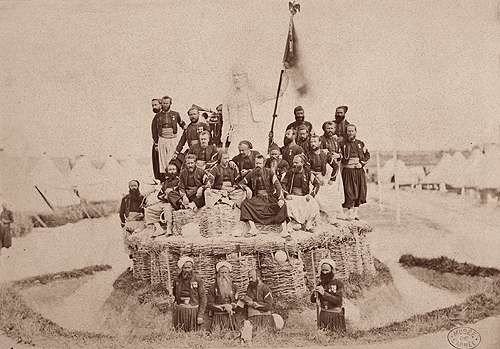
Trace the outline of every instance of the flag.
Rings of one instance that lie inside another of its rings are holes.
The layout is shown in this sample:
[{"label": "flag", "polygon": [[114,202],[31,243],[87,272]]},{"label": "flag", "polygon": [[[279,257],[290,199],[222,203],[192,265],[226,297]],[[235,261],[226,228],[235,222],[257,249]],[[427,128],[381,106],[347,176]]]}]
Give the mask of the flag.
[{"label": "flag", "polygon": [[290,18],[289,28],[286,42],[284,55],[283,60],[284,67],[287,69],[292,68],[297,64],[297,53],[296,36],[293,19],[293,15]]},{"label": "flag", "polygon": [[300,11],[300,5],[295,0],[289,3],[290,18],[289,27],[283,59],[283,64],[288,73],[288,75],[291,79],[294,85],[295,89],[299,96],[303,96],[307,94],[309,89],[307,80],[305,76],[304,68],[300,60],[300,56],[298,38],[296,33],[293,19],[295,14]]}]

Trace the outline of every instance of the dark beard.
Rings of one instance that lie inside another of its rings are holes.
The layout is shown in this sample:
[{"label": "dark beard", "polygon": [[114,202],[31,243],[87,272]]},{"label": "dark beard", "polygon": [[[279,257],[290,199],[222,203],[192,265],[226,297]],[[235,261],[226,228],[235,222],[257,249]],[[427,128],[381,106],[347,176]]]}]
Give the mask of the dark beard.
[{"label": "dark beard", "polygon": [[311,150],[315,151],[319,149],[319,147],[317,146],[311,146],[313,145],[310,146]]},{"label": "dark beard", "polygon": [[293,166],[293,172],[295,173],[299,173],[301,172],[303,167],[301,166]]},{"label": "dark beard", "polygon": [[193,273],[190,271],[182,271],[181,276],[182,279],[187,280],[192,278]]},{"label": "dark beard", "polygon": [[258,282],[257,281],[253,282],[254,281],[249,281],[249,286],[252,287],[256,287]]},{"label": "dark beard", "polygon": [[291,142],[292,144],[292,139],[288,138],[285,138],[284,141],[284,145],[286,146],[290,144]]},{"label": "dark beard", "polygon": [[320,278],[321,284],[323,284],[327,283],[333,279],[333,274],[334,273],[330,272],[326,274],[322,273],[320,274]]},{"label": "dark beard", "polygon": [[129,187],[129,192],[130,196],[134,198],[138,198],[140,195],[140,193],[138,189],[130,189]]},{"label": "dark beard", "polygon": [[155,114],[160,112],[161,110],[161,108],[152,108],[153,113],[155,113]]},{"label": "dark beard", "polygon": [[349,139],[347,140],[351,142],[355,140],[356,136],[348,136],[347,138]]},{"label": "dark beard", "polygon": [[339,123],[343,121],[345,117],[344,115],[344,117],[335,115],[335,122]]}]

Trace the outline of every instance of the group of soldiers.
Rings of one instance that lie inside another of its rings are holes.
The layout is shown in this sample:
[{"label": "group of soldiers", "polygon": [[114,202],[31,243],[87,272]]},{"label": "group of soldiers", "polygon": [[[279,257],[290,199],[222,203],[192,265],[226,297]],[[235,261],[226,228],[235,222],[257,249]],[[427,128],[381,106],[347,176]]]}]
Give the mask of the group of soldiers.
[{"label": "group of soldiers", "polygon": [[[178,260],[178,266],[181,271],[173,286],[173,293],[175,300],[173,315],[173,324],[176,329],[187,331],[191,331],[199,329],[204,325],[206,311],[211,319],[208,327],[211,332],[223,330],[239,331],[243,341],[250,341],[253,331],[262,329],[274,331],[281,329],[284,325],[282,317],[273,313],[274,302],[271,290],[261,279],[256,268],[251,268],[248,272],[249,283],[245,295],[240,295],[231,279],[232,265],[226,261],[221,261],[216,264],[216,281],[207,291],[201,278],[194,273],[195,263],[191,257],[183,256]],[[320,281],[311,296],[311,302],[317,303],[319,312],[318,317],[318,328],[343,333],[346,329],[344,311],[342,307],[343,283],[334,277],[335,262],[331,259],[324,259],[319,262],[320,274]]]},{"label": "group of soldiers", "polygon": [[[238,144],[231,144],[230,137],[223,138],[222,131],[223,118],[222,105],[218,105],[215,112],[205,111],[194,104],[187,112],[190,121],[187,125],[176,111],[171,110],[172,100],[170,96],[152,100],[154,116],[151,127],[153,141],[152,158],[154,176],[162,183],[159,192],[152,197],[141,195],[137,179],[129,181],[129,194],[123,198],[120,210],[121,226],[131,232],[143,224],[161,225],[160,234],[172,235],[173,211],[182,209],[197,210],[204,206],[229,205],[240,209],[240,221],[248,223],[249,229],[235,234],[251,237],[260,233],[257,225],[282,225],[281,236],[287,239],[291,238],[290,230],[313,231],[322,211],[329,215],[338,204],[341,219],[358,220],[358,207],[366,201],[366,178],[364,167],[371,156],[364,143],[356,138],[357,127],[346,120],[347,106],[336,107],[335,119],[323,122],[321,135],[316,134],[311,123],[305,119],[304,107],[298,106],[293,109],[295,120],[287,126],[281,147],[272,141],[273,134],[269,133],[268,158],[264,157],[249,140],[237,140]],[[249,319],[256,326],[270,324],[272,296],[269,288],[262,283],[253,269],[249,275],[250,283],[246,297],[239,299],[228,277],[232,265],[224,262],[217,264],[217,282],[208,293],[208,302],[202,280],[193,275],[194,261],[188,257],[182,257],[179,261],[180,274],[173,291],[176,301],[174,326],[188,330],[196,329],[202,322],[207,303],[214,325],[235,329],[233,314],[238,308],[247,309]],[[342,302],[342,282],[334,278],[335,263],[331,260],[322,260],[318,267],[321,272],[320,284],[315,287],[311,300],[322,310],[317,317],[320,328],[345,330]],[[332,202],[332,188],[343,188],[342,201]]]},{"label": "group of soldiers", "polygon": [[[323,135],[317,135],[309,121],[305,120],[304,109],[298,105],[294,110],[295,121],[287,126],[282,147],[270,142],[267,158],[254,149],[254,145],[248,140],[238,140],[236,156],[229,156],[236,151],[236,145],[222,140],[222,104],[213,112],[201,114],[200,107],[193,105],[187,112],[191,123],[185,124],[178,112],[171,110],[172,98],[167,96],[161,99],[152,99],[154,116],[151,127],[153,141],[152,154],[153,171],[156,178],[162,182],[162,188],[157,198],[162,202],[161,209],[166,226],[167,234],[171,234],[172,220],[172,211],[180,209],[196,209],[221,203],[235,205],[241,209],[241,221],[248,222],[250,229],[244,234],[254,237],[258,232],[255,224],[270,225],[282,225],[281,233],[284,238],[290,237],[290,228],[311,231],[320,217],[320,210],[328,213],[342,205],[343,211],[337,218],[359,220],[358,206],[366,202],[366,176],[363,168],[371,156],[364,143],[356,138],[356,126],[348,122],[345,117],[348,107],[343,105],[336,109],[335,119],[322,123]],[[137,191],[131,190],[130,195],[124,199],[121,211],[122,224],[126,219],[125,211],[131,212],[140,207],[142,198]],[[331,188],[343,186],[343,203],[331,201]],[[138,187],[138,181],[131,181],[133,188]],[[177,134],[182,132],[181,138],[177,141]]]}]

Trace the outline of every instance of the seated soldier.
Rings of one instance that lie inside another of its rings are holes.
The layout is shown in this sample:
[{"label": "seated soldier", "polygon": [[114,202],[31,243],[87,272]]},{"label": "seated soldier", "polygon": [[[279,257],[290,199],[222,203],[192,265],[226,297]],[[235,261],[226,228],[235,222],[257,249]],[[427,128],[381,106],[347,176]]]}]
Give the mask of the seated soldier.
[{"label": "seated soldier", "polygon": [[245,305],[246,306],[248,319],[255,330],[266,329],[275,330],[276,328],[273,316],[272,317],[273,297],[270,288],[265,284],[261,280],[257,274],[257,270],[254,268],[248,271],[249,282],[246,294],[247,295],[241,298]]},{"label": "seated soldier", "polygon": [[204,316],[207,300],[203,281],[194,271],[194,261],[191,257],[183,256],[179,258],[177,265],[180,270],[178,278],[174,280],[173,289],[173,294],[175,298],[175,302],[173,310],[173,324],[175,329],[182,330],[187,332],[199,329],[200,325],[204,322]]},{"label": "seated soldier", "polygon": [[239,154],[234,157],[233,158],[230,163],[230,166],[237,168],[239,172],[239,176],[238,180],[240,180],[248,173],[255,168],[255,159],[257,155],[260,155],[258,151],[252,150],[252,145],[249,141],[243,140],[238,145]]},{"label": "seated soldier", "polygon": [[210,169],[217,164],[217,160],[218,152],[216,146],[210,144],[210,133],[207,131],[201,131],[199,138],[200,142],[192,145],[187,154],[194,154],[197,159],[197,166],[202,169]]},{"label": "seated soldier", "polygon": [[300,154],[304,153],[303,148],[296,143],[296,137],[297,133],[295,129],[290,129],[285,132],[284,146],[281,149],[282,159],[286,161],[291,167],[293,160],[294,156]]},{"label": "seated soldier", "polygon": [[342,306],[343,296],[343,284],[339,279],[335,279],[334,276],[335,262],[331,259],[322,259],[319,264],[320,272],[320,282],[311,296],[311,303],[319,302],[320,311],[318,321],[317,321],[319,329],[322,329],[344,333],[346,329],[344,309]]},{"label": "seated soldier", "polygon": [[310,150],[310,140],[311,136],[306,125],[300,125],[297,129],[297,136],[296,143],[300,146],[301,146],[305,153],[307,154]]},{"label": "seated soldier", "polygon": [[232,269],[232,265],[226,261],[221,261],[216,264],[216,283],[209,289],[207,300],[208,309],[212,315],[210,330],[213,331],[225,329],[234,330],[238,329],[234,314],[237,305],[238,295],[237,290],[231,279],[230,273]]},{"label": "seated soldier", "polygon": [[[178,187],[179,180],[177,168],[172,162],[167,167],[166,176],[160,190],[156,192],[157,197],[157,201],[149,203],[149,196],[146,200],[145,211],[145,224],[154,224],[157,229],[160,222],[166,226],[166,235],[172,235],[172,207],[168,200],[168,194]],[[163,229],[158,229],[154,236],[162,235],[164,233]]]},{"label": "seated soldier", "polygon": [[[336,165],[336,163],[331,155],[327,151],[323,151],[320,147],[320,137],[316,135],[311,137],[309,146],[310,150],[306,155],[308,162],[308,166],[313,173],[318,176],[321,185],[323,185],[325,181],[325,177],[327,173],[327,165],[332,167]],[[332,178],[329,178],[333,181],[333,176],[336,175],[336,170],[335,173],[332,173]]]},{"label": "seated soldier", "polygon": [[178,155],[181,154],[186,143],[187,143],[189,149],[195,144],[199,144],[199,134],[204,130],[209,131],[210,129],[206,123],[199,121],[199,109],[196,107],[192,107],[188,110],[188,114],[190,119],[190,124],[186,126],[176,148],[176,150],[172,158],[175,160]]},{"label": "seated soldier", "polygon": [[143,227],[144,210],[143,205],[144,196],[140,193],[139,188],[139,181],[135,180],[131,180],[129,183],[129,194],[125,195],[122,199],[119,212],[119,216],[121,221],[121,226],[127,231],[132,232],[137,229]]},{"label": "seated soldier", "polygon": [[270,153],[269,154],[270,157],[265,161],[265,168],[271,168],[277,176],[280,181],[289,168],[288,162],[280,158],[281,153],[280,149],[276,143],[272,143],[269,149]]},{"label": "seated soldier", "polygon": [[[304,154],[299,154],[294,157],[292,170],[286,174],[282,182],[283,189],[285,193],[285,198],[287,201],[287,209],[289,217],[299,224],[293,228],[301,228],[305,230],[310,231],[319,218],[320,214],[319,204],[314,198],[320,187],[319,180],[309,169],[305,167],[306,159]],[[313,189],[309,190],[312,183]]]},{"label": "seated soldier", "polygon": [[255,223],[266,225],[278,224],[282,224],[283,229],[282,236],[286,238],[290,236],[287,230],[287,211],[283,197],[282,189],[279,180],[272,170],[264,167],[264,156],[258,155],[255,159],[256,168],[252,170],[244,177],[240,184],[245,189],[247,193],[246,199],[241,203],[241,221],[249,223],[250,227],[249,236],[255,236],[259,232],[256,228]]},{"label": "seated soldier", "polygon": [[246,198],[246,192],[237,186],[238,171],[236,168],[229,166],[229,155],[226,150],[219,150],[219,164],[212,168],[210,172],[210,179],[212,183],[211,188],[207,188],[205,191],[205,198],[206,204],[209,208],[219,202],[225,203],[230,205],[240,207],[241,203]]},{"label": "seated soldier", "polygon": [[177,190],[173,190],[167,195],[167,199],[170,203],[174,210],[190,208],[191,209],[201,208],[205,204],[204,195],[204,191],[209,185],[209,178],[207,174],[196,166],[196,156],[192,154],[186,155],[185,166],[181,171],[179,177],[179,184]]}]

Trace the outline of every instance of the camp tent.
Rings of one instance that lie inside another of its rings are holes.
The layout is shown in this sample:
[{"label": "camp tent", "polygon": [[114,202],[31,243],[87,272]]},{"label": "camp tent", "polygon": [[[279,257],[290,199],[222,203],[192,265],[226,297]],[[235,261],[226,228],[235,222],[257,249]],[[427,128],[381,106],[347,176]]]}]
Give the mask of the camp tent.
[{"label": "camp tent", "polygon": [[491,189],[500,190],[500,148],[496,147],[491,147],[487,149],[486,148],[484,156],[481,159],[479,167],[477,182],[477,187],[480,189]]},{"label": "camp tent", "polygon": [[446,182],[448,169],[452,160],[451,156],[449,154],[445,153],[439,162],[424,179],[422,183],[429,184],[443,184]]},{"label": "camp tent", "polygon": [[402,160],[399,159],[395,160],[392,158],[386,162],[381,170],[380,177],[381,182],[385,182],[386,183],[391,182],[392,177],[396,175],[398,176],[398,183],[401,185],[416,184],[417,180],[412,174],[409,169]]},{"label": "camp tent", "polygon": [[0,194],[4,200],[8,203],[12,210],[20,212],[26,212],[40,214],[51,212],[51,207],[62,207],[79,203],[79,200],[74,193],[70,182],[57,168],[50,158],[43,157],[31,158],[2,154],[0,161]]},{"label": "camp tent", "polygon": [[449,185],[456,188],[462,188],[464,184],[462,179],[463,175],[463,171],[466,164],[466,159],[461,152],[455,152],[452,157],[448,165],[445,169],[444,173],[445,179],[444,177],[444,182]]}]

